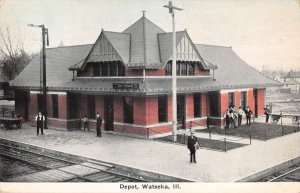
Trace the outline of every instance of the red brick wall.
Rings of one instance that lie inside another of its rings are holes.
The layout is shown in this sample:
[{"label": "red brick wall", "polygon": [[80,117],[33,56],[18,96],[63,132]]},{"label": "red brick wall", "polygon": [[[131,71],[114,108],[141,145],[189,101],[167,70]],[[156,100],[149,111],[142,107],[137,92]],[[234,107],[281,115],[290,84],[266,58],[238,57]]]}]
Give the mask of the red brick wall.
[{"label": "red brick wall", "polygon": [[264,114],[265,100],[265,89],[258,89],[257,91],[258,103],[257,108],[258,106],[258,115],[260,116]]},{"label": "red brick wall", "polygon": [[155,70],[146,70],[145,72],[146,76],[165,76],[165,69],[159,69]]},{"label": "red brick wall", "polygon": [[172,122],[173,111],[172,108],[173,110],[172,105],[172,96],[168,96],[168,122]]},{"label": "red brick wall", "polygon": [[126,69],[125,72],[125,76],[143,76],[143,70],[141,69]]},{"label": "red brick wall", "polygon": [[198,65],[195,65],[194,74],[198,76],[209,76],[210,75],[210,71],[208,70],[205,71],[200,69]]},{"label": "red brick wall", "polygon": [[63,119],[67,119],[67,95],[58,95],[58,118]]},{"label": "red brick wall", "polygon": [[114,99],[114,121],[117,122],[123,122],[124,118],[123,120],[123,102],[122,97],[118,96],[115,96]]},{"label": "red brick wall", "polygon": [[167,125],[155,127],[148,128],[138,127],[130,125],[121,125],[115,124],[114,126],[114,130],[115,132],[131,134],[136,135],[142,136],[146,138],[148,131],[149,136],[154,135],[170,132],[172,131],[172,127],[171,125]]},{"label": "red brick wall", "polygon": [[[147,97],[146,100],[146,125],[154,124],[158,123],[158,100],[157,96],[155,97]],[[169,111],[169,108],[168,109]]]},{"label": "red brick wall", "polygon": [[225,113],[228,107],[228,93],[219,93],[219,97],[220,103],[219,102],[220,106],[220,114],[218,114],[222,117]]},{"label": "red brick wall", "polygon": [[30,94],[29,107],[29,115],[35,116],[37,113],[37,94]]},{"label": "red brick wall", "polygon": [[186,119],[193,118],[194,118],[194,100],[193,95],[186,95]]},{"label": "red brick wall", "polygon": [[236,110],[238,110],[238,109],[241,104],[241,92],[235,92],[235,100]]},{"label": "red brick wall", "polygon": [[134,124],[142,125],[146,125],[146,98],[144,97],[134,97],[133,100],[133,110]]},{"label": "red brick wall", "polygon": [[53,117],[53,110],[52,99],[52,95],[48,95],[48,93],[46,97],[47,103],[47,116],[52,117]]}]

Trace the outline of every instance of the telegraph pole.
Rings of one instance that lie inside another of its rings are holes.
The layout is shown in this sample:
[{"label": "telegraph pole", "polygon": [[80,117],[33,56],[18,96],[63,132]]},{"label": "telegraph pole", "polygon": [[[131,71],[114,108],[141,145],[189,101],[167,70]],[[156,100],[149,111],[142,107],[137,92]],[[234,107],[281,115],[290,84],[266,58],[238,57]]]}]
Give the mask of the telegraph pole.
[{"label": "telegraph pole", "polygon": [[37,27],[42,28],[42,44],[43,42],[42,52],[43,70],[43,89],[42,87],[43,93],[43,114],[45,118],[44,127],[45,129],[49,128],[47,126],[47,99],[46,94],[47,90],[46,81],[46,44],[45,39],[47,34],[47,46],[49,46],[49,41],[48,30],[44,25],[40,25],[28,24],[28,26],[33,27]]},{"label": "telegraph pole", "polygon": [[176,68],[176,41],[175,22],[175,10],[179,10],[180,11],[184,9],[178,8],[172,5],[172,1],[169,1],[169,3],[170,4],[162,6],[169,9],[169,13],[172,14],[173,33],[173,47],[172,66],[172,101],[173,117],[172,115],[173,123],[172,128],[173,140],[174,142],[177,141],[177,87]]}]

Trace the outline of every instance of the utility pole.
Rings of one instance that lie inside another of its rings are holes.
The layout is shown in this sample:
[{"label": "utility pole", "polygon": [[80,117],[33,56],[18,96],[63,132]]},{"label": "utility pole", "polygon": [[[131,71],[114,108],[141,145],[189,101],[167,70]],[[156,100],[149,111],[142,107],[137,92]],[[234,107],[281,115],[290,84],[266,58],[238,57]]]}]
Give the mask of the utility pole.
[{"label": "utility pole", "polygon": [[47,99],[46,94],[47,90],[46,81],[46,45],[45,38],[47,34],[47,46],[49,46],[49,41],[48,30],[44,25],[40,25],[28,24],[28,26],[33,27],[37,27],[42,28],[42,41],[43,45],[42,50],[42,56],[43,66],[42,71],[43,69],[43,84],[42,88],[43,92],[43,112],[42,112],[45,118],[44,127],[45,129],[49,128],[47,126]]},{"label": "utility pole", "polygon": [[[172,14],[173,33],[173,47],[172,66],[172,103],[173,115],[172,117],[173,121],[172,130],[173,140],[174,142],[177,141],[177,86],[176,67],[176,41],[175,22],[175,10],[179,10],[180,11],[184,9],[178,8],[172,5],[172,1],[169,1],[169,3],[170,4],[162,6],[169,9],[169,13]],[[184,122],[183,124],[185,124]]]}]

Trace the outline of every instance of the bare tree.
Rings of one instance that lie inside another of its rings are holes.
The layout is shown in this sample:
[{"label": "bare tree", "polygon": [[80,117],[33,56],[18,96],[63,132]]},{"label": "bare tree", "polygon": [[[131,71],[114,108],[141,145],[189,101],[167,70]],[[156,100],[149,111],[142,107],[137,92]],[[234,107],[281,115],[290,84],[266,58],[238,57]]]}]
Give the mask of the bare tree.
[{"label": "bare tree", "polygon": [[23,45],[23,41],[21,41],[18,39],[16,44],[14,46],[11,36],[9,29],[10,28],[6,28],[4,32],[1,28],[0,31],[1,38],[0,41],[2,42],[0,45],[0,63],[2,63],[2,68],[3,74],[7,76],[10,80],[16,77],[26,66],[30,61],[32,58],[25,50]]}]

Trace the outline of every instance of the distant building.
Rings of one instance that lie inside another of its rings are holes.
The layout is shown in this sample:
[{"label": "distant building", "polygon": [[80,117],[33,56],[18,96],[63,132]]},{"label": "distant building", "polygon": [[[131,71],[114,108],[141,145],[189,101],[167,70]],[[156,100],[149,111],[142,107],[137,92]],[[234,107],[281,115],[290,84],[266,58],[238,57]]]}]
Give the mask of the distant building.
[{"label": "distant building", "polygon": [[298,93],[300,92],[300,71],[291,71],[289,72],[283,76],[281,77],[281,81],[284,85],[283,89],[288,89],[291,91],[289,92]]},{"label": "distant building", "polygon": [[9,91],[9,81],[8,77],[4,75],[3,70],[3,66],[4,65],[0,64],[0,100],[7,99],[13,99],[13,95],[11,91],[10,89]]},{"label": "distant building", "polygon": [[[91,123],[95,123],[95,115],[97,111],[104,116],[104,130],[139,136],[154,135],[172,131],[172,99],[171,95],[172,45],[172,33],[167,33],[146,18],[143,17],[122,32],[112,32],[103,30],[94,44],[60,47],[47,49],[47,86],[48,122],[50,126],[61,127],[69,129],[80,129],[80,119],[87,115]],[[195,44],[185,30],[176,32],[177,40],[177,113],[179,129],[206,125],[206,118],[209,114],[211,118],[211,124],[222,127],[224,124],[223,115],[230,104],[243,107],[250,106],[256,116],[263,115],[265,103],[265,93],[266,87],[282,85],[281,84],[263,75],[245,62],[229,47]],[[40,57],[36,56],[31,62],[10,84],[15,90],[16,96],[16,113],[21,114],[32,121],[37,112],[43,110],[40,83]]]}]

